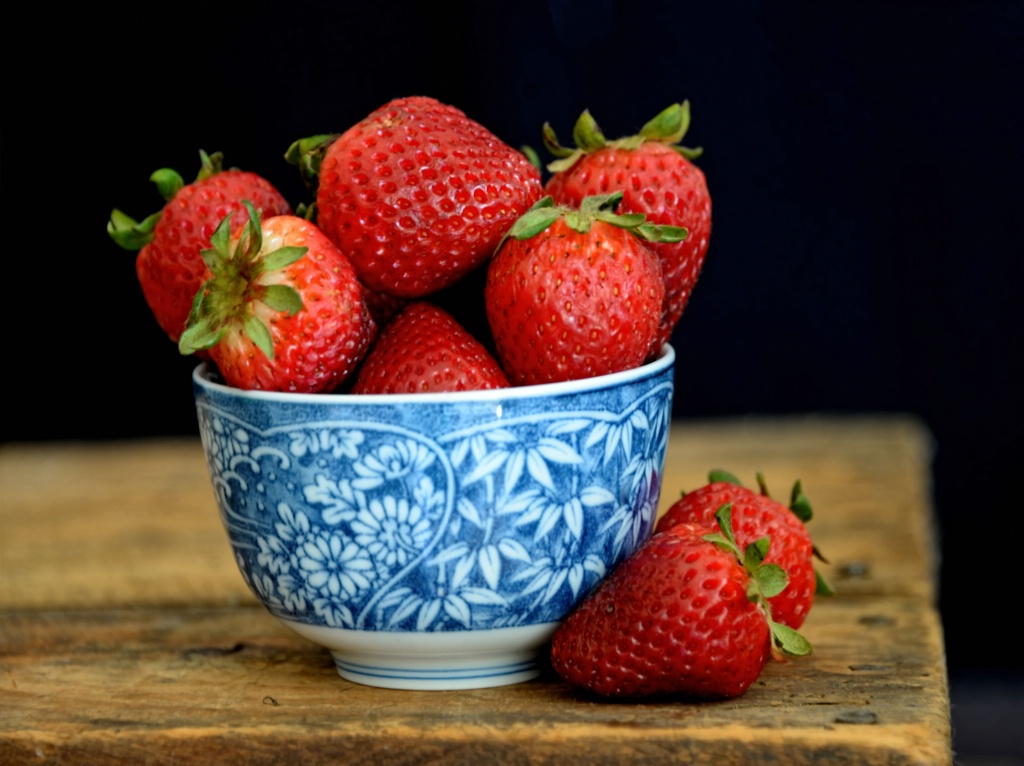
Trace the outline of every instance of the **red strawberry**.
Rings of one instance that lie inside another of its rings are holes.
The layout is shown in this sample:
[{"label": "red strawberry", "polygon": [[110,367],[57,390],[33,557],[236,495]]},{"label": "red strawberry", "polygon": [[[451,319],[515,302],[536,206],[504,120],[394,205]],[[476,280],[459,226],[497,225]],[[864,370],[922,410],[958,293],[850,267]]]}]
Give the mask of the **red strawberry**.
[{"label": "red strawberry", "polygon": [[207,348],[226,383],[239,388],[312,393],[332,390],[349,376],[363,358],[376,330],[350,262],[311,221],[291,215],[269,217],[261,222],[258,213],[247,203],[250,220],[237,234],[230,235],[230,218],[225,218],[212,237],[212,249],[202,251],[208,274],[195,298],[187,329],[178,343],[183,353]]},{"label": "red strawberry", "polygon": [[404,308],[382,330],[360,369],[352,389],[354,394],[385,393],[416,393],[491,389],[508,387],[509,383],[498,363],[482,344],[463,328],[449,313],[426,301],[415,301]]},{"label": "red strawberry", "polygon": [[119,210],[113,210],[107,229],[111,237],[125,249],[137,251],[136,271],[146,301],[162,329],[176,344],[184,328],[193,299],[203,279],[205,267],[200,251],[209,247],[212,234],[226,215],[233,214],[233,228],[240,228],[248,218],[242,200],[249,200],[263,216],[292,213],[289,204],[269,182],[255,173],[232,169],[222,170],[222,155],[201,153],[202,167],[195,181],[186,185],[180,175],[169,169],[158,170],[151,176],[166,201],[161,211],[138,223]]},{"label": "red strawberry", "polygon": [[578,209],[552,206],[550,198],[544,198],[517,222],[489,264],[485,289],[485,306],[498,357],[513,386],[594,377],[639,366],[651,355],[658,329],[664,292],[658,262],[644,241],[686,236],[682,230],[647,225],[642,216],[618,216],[612,213],[622,194],[587,197]]},{"label": "red strawberry", "polygon": [[422,297],[452,284],[487,260],[508,227],[541,196],[540,172],[526,157],[459,110],[429,97],[407,97],[390,101],[339,136],[319,136],[294,143],[286,156],[302,168],[308,184],[317,176],[316,219],[326,234],[350,257],[363,284],[370,289],[406,298]]},{"label": "red strawberry", "polygon": [[700,155],[701,149],[689,149],[679,145],[689,125],[690,117],[688,101],[669,107],[643,127],[638,135],[607,142],[588,111],[584,111],[575,126],[574,135],[578,148],[573,150],[560,146],[551,125],[544,125],[544,143],[558,159],[547,167],[554,173],[544,190],[561,204],[578,204],[585,196],[620,191],[624,194],[619,213],[644,213],[651,223],[683,227],[690,233],[683,241],[650,245],[660,259],[665,289],[664,312],[655,349],[668,341],[685,308],[704,263],[711,231],[711,200],[704,174],[691,160]]},{"label": "red strawberry", "polygon": [[769,496],[762,475],[758,475],[760,493],[741,486],[738,479],[726,472],[712,471],[708,484],[686,494],[672,505],[658,521],[656,531],[665,530],[679,523],[691,522],[710,523],[722,505],[731,504],[733,529],[738,544],[744,546],[766,536],[772,541],[764,561],[778,565],[788,574],[788,586],[769,600],[773,619],[795,629],[801,626],[809,613],[816,594],[827,595],[833,591],[816,571],[812,560],[817,553],[805,524],[812,517],[812,510],[799,481],[794,485],[789,508]]},{"label": "red strawberry", "polygon": [[645,697],[655,695],[676,694],[697,699],[724,699],[742,695],[760,675],[770,653],[780,660],[786,654],[808,654],[812,647],[797,632],[773,623],[762,602],[782,585],[785,578],[777,566],[760,562],[763,543],[741,552],[731,536],[728,505],[719,515],[719,534],[711,524],[683,523],[654,534],[604,579],[565,620],[552,637],[552,667],[565,681],[606,697]]}]

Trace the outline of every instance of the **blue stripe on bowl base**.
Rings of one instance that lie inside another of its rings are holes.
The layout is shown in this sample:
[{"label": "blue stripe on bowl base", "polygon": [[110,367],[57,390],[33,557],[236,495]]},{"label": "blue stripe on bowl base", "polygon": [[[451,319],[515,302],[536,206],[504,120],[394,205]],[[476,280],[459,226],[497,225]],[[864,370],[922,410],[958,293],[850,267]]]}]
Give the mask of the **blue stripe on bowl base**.
[{"label": "blue stripe on bowl base", "polygon": [[480,688],[515,684],[537,677],[540,671],[536,661],[527,661],[497,665],[458,668],[454,667],[425,670],[368,665],[333,657],[339,675],[348,680],[365,685],[404,689],[453,689]]}]

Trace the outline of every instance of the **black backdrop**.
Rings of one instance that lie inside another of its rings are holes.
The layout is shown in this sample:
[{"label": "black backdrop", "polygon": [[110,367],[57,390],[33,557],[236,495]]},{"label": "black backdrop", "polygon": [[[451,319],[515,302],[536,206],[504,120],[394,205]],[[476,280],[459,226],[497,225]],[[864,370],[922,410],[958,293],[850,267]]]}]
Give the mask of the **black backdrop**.
[{"label": "black backdrop", "polygon": [[253,2],[175,4],[140,13],[72,10],[55,26],[42,3],[4,30],[3,165],[6,172],[6,274],[4,440],[128,437],[195,433],[189,377],[191,366],[158,331],[135,283],[132,257],[108,240],[104,227],[112,206],[141,218],[161,205],[148,173],[166,165],[192,176],[200,149],[224,152],[228,163],[265,174],[294,202],[306,199],[296,171],[281,156],[292,140],[312,133],[340,131],[392,97],[422,93],[456,105],[511,144],[540,146],[540,126],[548,119],[565,140],[578,113],[589,107],[610,137],[630,133],[673,100],[690,99],[694,118],[686,143],[705,147],[701,160],[714,201],[712,245],[701,281],[673,339],[679,358],[675,415],[683,418],[803,412],[913,412],[935,435],[934,494],[943,533],[942,596],[951,674],[1024,672],[1018,637],[1007,629],[1007,605],[1019,589],[1011,563],[1022,532],[1022,282],[1024,15],[1020,2],[873,0],[838,2],[571,2]]}]

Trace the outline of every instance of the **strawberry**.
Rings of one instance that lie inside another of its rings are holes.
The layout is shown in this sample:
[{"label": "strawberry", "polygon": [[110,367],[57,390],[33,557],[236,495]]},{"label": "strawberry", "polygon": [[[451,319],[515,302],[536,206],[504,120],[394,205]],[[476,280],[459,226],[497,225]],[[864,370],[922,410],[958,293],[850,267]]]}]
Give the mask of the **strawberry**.
[{"label": "strawberry", "polygon": [[274,216],[262,220],[252,205],[246,202],[250,220],[235,235],[230,234],[231,218],[226,216],[211,238],[212,248],[202,252],[207,268],[205,279],[196,295],[187,326],[178,343],[183,354],[206,348],[227,384],[238,388],[309,393],[332,390],[345,380],[360,362],[377,330],[363,298],[362,289],[348,260],[312,222],[294,215]]},{"label": "strawberry", "polygon": [[812,516],[812,510],[799,481],[794,484],[789,507],[769,496],[763,476],[758,473],[759,493],[744,487],[735,476],[726,472],[712,471],[709,475],[709,483],[684,495],[670,507],[658,521],[656,531],[663,530],[684,522],[711,522],[721,505],[731,504],[733,532],[739,545],[746,545],[767,536],[773,542],[764,560],[778,565],[787,572],[789,582],[786,588],[769,600],[773,619],[795,629],[802,625],[812,607],[815,595],[830,595],[831,588],[815,569],[813,559],[820,556],[812,541],[805,524]]},{"label": "strawberry", "polygon": [[638,135],[607,142],[588,110],[582,113],[573,131],[577,149],[562,147],[549,124],[544,125],[544,142],[557,159],[547,167],[553,173],[544,190],[561,204],[578,204],[585,196],[620,191],[624,194],[618,213],[644,213],[651,223],[683,227],[690,233],[683,241],[651,244],[660,261],[665,288],[664,308],[655,350],[668,341],[685,308],[704,263],[711,231],[711,201],[704,173],[692,161],[703,151],[679,145],[689,126],[690,114],[688,101],[669,107],[644,126]]},{"label": "strawberry", "polygon": [[249,200],[262,215],[291,214],[289,203],[268,181],[255,173],[234,169],[222,169],[222,154],[209,155],[201,151],[201,169],[194,183],[185,184],[179,173],[169,169],[158,170],[151,177],[166,202],[162,209],[139,223],[117,209],[113,209],[107,229],[113,240],[126,249],[139,252],[136,258],[136,272],[146,301],[161,328],[176,344],[184,328],[193,299],[203,279],[205,267],[200,251],[209,247],[212,234],[226,215],[232,214],[233,228],[240,228],[248,218],[242,200]]},{"label": "strawberry", "polygon": [[449,313],[426,301],[418,300],[407,305],[382,330],[362,365],[352,388],[353,394],[384,393],[416,393],[491,389],[508,387],[509,383],[498,363],[482,344],[461,326]]},{"label": "strawberry", "polygon": [[295,142],[285,157],[301,167],[308,185],[316,187],[315,218],[323,230],[351,260],[366,288],[405,298],[420,298],[450,285],[486,261],[509,226],[541,196],[540,172],[526,157],[459,110],[431,98],[415,96],[391,100],[340,135],[315,136]]},{"label": "strawberry", "polygon": [[717,515],[718,529],[706,523],[682,523],[655,533],[606,577],[560,625],[552,638],[551,657],[553,668],[565,681],[604,697],[642,698],[655,695],[676,694],[695,699],[726,699],[742,695],[761,674],[770,654],[779,660],[811,652],[810,644],[793,629],[774,623],[763,602],[785,584],[785,575],[777,565],[762,563],[765,539],[741,551],[731,533],[730,507],[726,504]]},{"label": "strawberry", "polygon": [[484,292],[486,312],[499,360],[514,386],[597,376],[639,366],[651,355],[658,329],[664,293],[658,260],[643,241],[685,237],[685,231],[670,227],[656,227],[645,224],[643,215],[619,216],[611,212],[623,195],[619,193],[584,198],[579,209],[553,205],[547,196],[516,222],[489,264]]}]

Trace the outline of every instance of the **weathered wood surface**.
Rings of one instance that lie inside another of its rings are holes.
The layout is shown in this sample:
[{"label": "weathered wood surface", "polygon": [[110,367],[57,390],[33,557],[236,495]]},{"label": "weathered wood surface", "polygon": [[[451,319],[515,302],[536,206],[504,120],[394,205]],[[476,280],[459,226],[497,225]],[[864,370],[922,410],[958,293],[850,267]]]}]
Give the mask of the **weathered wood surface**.
[{"label": "weathered wood surface", "polygon": [[840,593],[817,603],[803,631],[816,646],[813,656],[769,667],[748,694],[730,702],[694,704],[676,700],[642,703],[603,703],[574,692],[549,672],[536,681],[495,689],[449,692],[409,692],[363,687],[338,678],[328,653],[290,632],[257,606],[235,569],[215,508],[197,440],[102,444],[5,445],[0,452],[0,763],[376,763],[529,764],[674,762],[700,764],[951,764],[949,705],[940,620],[935,609],[935,554],[929,496],[930,442],[915,421],[896,417],[866,419],[810,417],[675,424],[670,446],[662,508],[682,489],[698,486],[710,467],[725,467],[745,478],[764,471],[774,495],[784,497],[799,476],[816,510],[810,529],[832,564],[823,568]]}]

